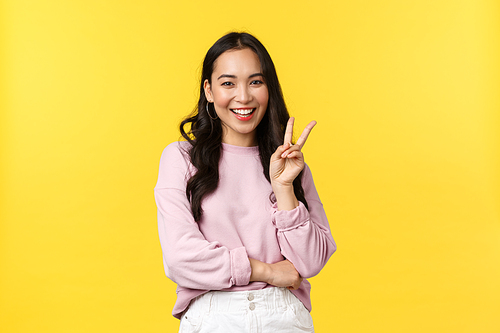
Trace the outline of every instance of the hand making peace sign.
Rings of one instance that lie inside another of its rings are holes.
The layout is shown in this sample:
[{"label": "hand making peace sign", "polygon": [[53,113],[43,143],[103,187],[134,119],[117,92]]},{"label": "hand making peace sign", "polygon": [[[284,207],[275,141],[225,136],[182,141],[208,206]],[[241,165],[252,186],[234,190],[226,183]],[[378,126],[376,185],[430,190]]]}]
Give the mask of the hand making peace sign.
[{"label": "hand making peace sign", "polygon": [[270,175],[271,183],[274,187],[276,185],[284,187],[293,186],[293,181],[304,168],[304,159],[301,150],[305,143],[312,129],[316,125],[316,121],[310,122],[305,128],[294,146],[291,143],[293,132],[294,117],[290,117],[288,121],[284,138],[284,144],[276,149],[275,153],[271,156],[270,163]]}]

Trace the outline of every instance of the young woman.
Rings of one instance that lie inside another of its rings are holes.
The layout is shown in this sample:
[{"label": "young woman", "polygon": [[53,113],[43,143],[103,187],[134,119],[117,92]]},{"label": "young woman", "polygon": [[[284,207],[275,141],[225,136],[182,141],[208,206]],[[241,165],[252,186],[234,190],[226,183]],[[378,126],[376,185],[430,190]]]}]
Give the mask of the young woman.
[{"label": "young woman", "polygon": [[158,225],[166,275],[178,285],[173,315],[181,320],[179,332],[312,332],[313,328],[310,312],[310,285],[306,279],[318,274],[336,249],[326,216],[301,150],[315,122],[310,122],[294,145],[292,139],[294,118],[289,117],[273,63],[266,49],[255,37],[246,33],[230,33],[220,38],[209,50],[203,62],[199,102],[192,115],[181,123],[180,132],[187,141],[173,143],[166,147],[161,157],[158,181],[155,188],[155,197],[158,209]]}]

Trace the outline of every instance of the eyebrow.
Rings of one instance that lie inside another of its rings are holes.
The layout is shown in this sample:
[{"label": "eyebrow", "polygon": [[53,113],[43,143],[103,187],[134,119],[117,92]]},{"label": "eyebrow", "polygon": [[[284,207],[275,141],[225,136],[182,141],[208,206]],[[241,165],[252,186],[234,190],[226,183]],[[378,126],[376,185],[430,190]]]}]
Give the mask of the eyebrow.
[{"label": "eyebrow", "polygon": [[[232,78],[236,79],[237,77],[235,75],[227,74],[223,74],[217,78],[218,80],[222,78]],[[249,78],[254,78],[252,77],[260,76],[264,77],[265,76],[261,73],[254,73],[249,76]]]}]

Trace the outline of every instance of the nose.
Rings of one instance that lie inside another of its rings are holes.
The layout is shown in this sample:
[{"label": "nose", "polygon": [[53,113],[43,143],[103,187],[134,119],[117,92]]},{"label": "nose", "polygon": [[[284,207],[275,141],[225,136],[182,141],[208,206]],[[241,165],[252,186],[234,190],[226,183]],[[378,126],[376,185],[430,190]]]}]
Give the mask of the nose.
[{"label": "nose", "polygon": [[252,95],[250,91],[248,86],[244,85],[240,85],[237,89],[236,94],[236,101],[241,103],[244,104],[245,104],[251,101],[252,99]]}]

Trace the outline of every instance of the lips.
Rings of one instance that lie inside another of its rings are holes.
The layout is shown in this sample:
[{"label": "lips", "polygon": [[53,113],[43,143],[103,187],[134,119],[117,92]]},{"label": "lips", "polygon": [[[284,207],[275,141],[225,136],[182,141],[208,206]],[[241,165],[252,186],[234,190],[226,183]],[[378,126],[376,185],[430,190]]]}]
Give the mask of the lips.
[{"label": "lips", "polygon": [[257,109],[255,108],[240,108],[236,109],[230,109],[231,111],[237,115],[242,116],[249,116]]},{"label": "lips", "polygon": [[255,113],[256,108],[238,108],[234,109],[230,109],[238,120],[245,121],[247,121],[251,119]]}]

